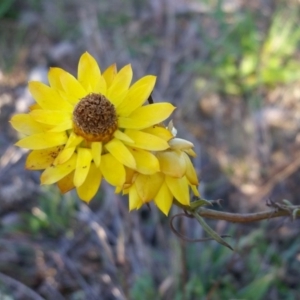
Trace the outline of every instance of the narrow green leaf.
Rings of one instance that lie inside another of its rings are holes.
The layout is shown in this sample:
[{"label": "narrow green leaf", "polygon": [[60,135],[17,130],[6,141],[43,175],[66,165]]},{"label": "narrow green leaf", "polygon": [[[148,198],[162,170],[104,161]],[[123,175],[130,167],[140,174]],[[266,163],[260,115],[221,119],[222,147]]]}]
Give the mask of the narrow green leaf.
[{"label": "narrow green leaf", "polygon": [[209,235],[215,240],[221,244],[225,246],[233,251],[234,251],[232,247],[222,238],[211,228],[197,212],[191,212],[193,215],[197,220],[203,228],[207,233]]},{"label": "narrow green leaf", "polygon": [[191,204],[190,205],[193,210],[197,209],[199,207],[203,206],[208,205],[212,206],[212,203],[208,200],[200,198],[201,199],[191,202]]}]

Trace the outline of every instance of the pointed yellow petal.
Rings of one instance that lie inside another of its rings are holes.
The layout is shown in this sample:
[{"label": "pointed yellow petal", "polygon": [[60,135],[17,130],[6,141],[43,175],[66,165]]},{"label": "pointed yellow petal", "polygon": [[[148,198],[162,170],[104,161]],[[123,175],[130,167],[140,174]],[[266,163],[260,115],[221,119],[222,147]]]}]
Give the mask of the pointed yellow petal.
[{"label": "pointed yellow petal", "polygon": [[54,165],[62,164],[71,158],[73,154],[75,151],[76,147],[70,147],[66,148],[66,146],[59,154],[56,158],[54,162]]},{"label": "pointed yellow petal", "polygon": [[95,195],[99,189],[101,183],[102,177],[102,175],[99,168],[96,167],[94,163],[92,163],[90,167],[89,172],[84,183],[79,187],[78,186],[77,191],[79,198],[86,202],[89,202]]},{"label": "pointed yellow petal", "polygon": [[187,154],[183,152],[182,155],[184,157],[186,164],[186,174],[185,174],[188,180],[191,185],[195,185],[197,186],[199,184],[196,172],[194,167],[190,159]]},{"label": "pointed yellow petal", "polygon": [[28,107],[29,109],[29,111],[31,111],[35,109],[41,109],[42,108],[38,103],[34,103],[36,104],[33,104]]},{"label": "pointed yellow petal", "polygon": [[163,121],[169,117],[175,108],[172,104],[168,103],[156,103],[154,104],[148,105],[137,108],[130,116],[126,117],[119,117],[118,121],[119,127],[123,128],[138,129],[144,129],[159,123]]},{"label": "pointed yellow petal", "polygon": [[115,194],[119,194],[122,190],[122,187],[116,187],[115,190]]},{"label": "pointed yellow petal", "polygon": [[76,78],[69,73],[62,69],[58,68],[56,68],[56,76],[58,76],[60,80],[64,92],[69,96],[70,96],[70,100],[69,101],[75,104],[76,103],[82,98],[84,98],[88,93],[83,87],[77,80]]},{"label": "pointed yellow petal", "polygon": [[142,78],[136,82],[136,83],[131,86],[123,102],[117,107],[117,111],[118,115],[123,116],[127,116],[131,114],[134,110],[143,105],[143,103],[147,100],[151,93],[154,87],[156,81],[156,77],[151,75],[149,75]]},{"label": "pointed yellow petal", "polygon": [[126,185],[126,188],[130,187],[134,182],[135,179],[137,175],[136,171],[127,167],[125,167],[126,175],[126,180],[124,185],[124,189]]},{"label": "pointed yellow petal", "polygon": [[154,135],[163,139],[166,141],[168,141],[173,138],[173,136],[171,132],[167,129],[161,126],[156,125],[145,129],[142,131],[153,135]]},{"label": "pointed yellow petal", "polygon": [[200,194],[197,187],[198,186],[192,185],[190,186],[195,196],[200,197]]},{"label": "pointed yellow petal", "polygon": [[34,110],[29,113],[32,118],[36,121],[44,124],[53,125],[57,125],[66,121],[67,121],[71,120],[72,116],[72,114],[68,112],[61,111],[57,111],[43,110],[37,109],[35,110]]},{"label": "pointed yellow petal", "polygon": [[187,140],[178,138],[174,138],[169,141],[169,146],[170,144],[171,149],[178,150],[185,150],[190,149],[194,147],[193,143],[192,143]]},{"label": "pointed yellow petal", "polygon": [[33,97],[40,106],[42,109],[51,110],[61,110],[70,112],[73,110],[73,106],[59,95],[55,90],[44,84],[40,82],[35,81],[31,81],[28,85],[29,90]]},{"label": "pointed yellow petal", "polygon": [[78,148],[77,151],[77,159],[75,172],[74,177],[74,183],[75,187],[77,187],[81,186],[86,179],[90,168],[92,157],[91,150],[86,148]]},{"label": "pointed yellow petal", "polygon": [[167,216],[170,210],[171,206],[173,202],[173,196],[166,183],[164,182],[161,187],[154,199],[154,201],[158,208]]},{"label": "pointed yellow petal", "polygon": [[57,182],[57,185],[61,193],[66,193],[71,190],[75,188],[74,183],[73,185],[74,171],[73,171],[61,179]]},{"label": "pointed yellow petal", "polygon": [[53,67],[49,69],[48,76],[48,80],[51,87],[52,88],[59,91],[63,91],[64,90],[60,80],[60,68]]},{"label": "pointed yellow petal", "polygon": [[45,169],[53,164],[54,160],[61,150],[61,147],[57,146],[59,147],[54,147],[46,149],[40,150],[34,150],[30,152],[30,153],[27,157],[25,167],[30,170],[38,170]]},{"label": "pointed yellow petal", "polygon": [[164,140],[160,138],[150,134],[141,131],[133,130],[129,130],[129,129],[125,131],[125,134],[131,139],[135,142],[133,143],[129,143],[124,141],[124,143],[130,145],[131,147],[138,148],[146,150],[155,151],[159,151],[167,149],[169,147],[168,143]]},{"label": "pointed yellow petal", "polygon": [[87,52],[85,52],[81,57],[79,61],[78,68],[78,80],[85,89],[86,91],[90,93],[94,92],[104,94],[106,93],[106,83],[104,79],[102,78],[100,69],[96,60]]},{"label": "pointed yellow petal", "polygon": [[147,151],[140,149],[132,149],[128,148],[131,153],[133,156],[136,162],[136,169],[139,173],[144,174],[149,174],[147,175],[153,174],[157,172],[159,172],[160,168],[159,166],[159,162],[155,155],[148,151]]},{"label": "pointed yellow petal", "polygon": [[116,75],[107,91],[107,98],[116,106],[118,106],[127,94],[132,78],[133,74],[132,69],[130,64],[122,68]]},{"label": "pointed yellow petal", "polygon": [[160,170],[166,175],[168,175],[174,177],[179,178],[184,176],[186,171],[186,162],[182,152],[170,151],[166,151],[162,152],[159,152],[156,154],[160,164]]},{"label": "pointed yellow petal", "polygon": [[74,170],[76,166],[77,155],[75,153],[68,161],[63,164],[54,166],[53,165],[49,167],[42,173],[41,178],[41,184],[52,184],[60,180],[66,176]]},{"label": "pointed yellow petal", "polygon": [[73,123],[71,119],[66,121],[65,121],[52,128],[47,131],[50,132],[59,132],[66,131],[72,128],[73,127]]},{"label": "pointed yellow petal", "polygon": [[83,137],[77,135],[73,132],[72,131],[68,139],[66,146],[66,148],[69,147],[75,147],[79,145],[83,140]]},{"label": "pointed yellow petal", "polygon": [[122,141],[129,142],[129,143],[133,143],[133,140],[129,138],[126,134],[119,130],[116,130],[113,135],[116,138]]},{"label": "pointed yellow petal", "polygon": [[60,132],[58,133],[38,133],[28,137],[26,137],[22,139],[15,144],[16,145],[20,147],[35,150],[44,149],[48,148],[65,144],[67,141],[67,134],[64,132]]},{"label": "pointed yellow petal", "polygon": [[147,175],[139,174],[136,179],[135,182],[135,186],[139,196],[142,200],[145,203],[150,201],[154,199],[154,198],[158,192],[163,182],[164,178],[164,177],[161,173],[157,173],[152,175]]},{"label": "pointed yellow petal", "polygon": [[136,168],[136,164],[135,160],[133,156],[128,149],[120,140],[117,139],[113,139],[105,145],[105,147],[118,161],[126,166],[127,166],[134,169]]},{"label": "pointed yellow petal", "polygon": [[197,155],[194,151],[193,149],[186,149],[185,152],[189,155],[193,157],[197,157]]},{"label": "pointed yellow petal", "polygon": [[117,69],[116,64],[113,64],[107,68],[104,72],[103,75],[102,75],[106,82],[107,88],[109,88],[115,77],[117,73]]},{"label": "pointed yellow petal", "polygon": [[143,205],[143,202],[139,196],[135,187],[135,185],[134,185],[130,187],[129,192],[129,211],[134,210],[132,209],[137,209]]},{"label": "pointed yellow petal", "polygon": [[100,169],[103,175],[103,176],[107,182],[114,186],[123,186],[124,183],[126,178],[125,170],[124,165],[119,162],[116,158],[109,153],[108,154],[102,155],[101,160]]},{"label": "pointed yellow petal", "polygon": [[35,121],[29,114],[16,114],[18,115],[14,115],[11,119],[10,122],[13,128],[19,132],[27,135],[31,135],[36,133],[40,133],[44,131],[44,127],[40,124]]},{"label": "pointed yellow petal", "polygon": [[166,176],[165,179],[167,185],[170,190],[174,196],[178,201],[184,205],[190,205],[190,201],[188,183],[186,177],[179,178],[175,178],[168,176]]},{"label": "pointed yellow petal", "polygon": [[91,148],[93,160],[96,166],[99,167],[101,162],[102,147],[102,143],[100,142],[92,142],[91,144]]}]

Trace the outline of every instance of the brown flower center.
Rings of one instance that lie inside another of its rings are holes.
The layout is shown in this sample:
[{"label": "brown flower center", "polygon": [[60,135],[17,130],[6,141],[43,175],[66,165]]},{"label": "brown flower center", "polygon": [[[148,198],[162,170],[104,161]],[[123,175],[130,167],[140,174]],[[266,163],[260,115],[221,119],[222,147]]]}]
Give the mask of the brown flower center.
[{"label": "brown flower center", "polygon": [[116,130],[118,126],[117,122],[117,118],[116,111],[114,105],[109,102],[106,97],[100,94],[92,93],[81,99],[74,109],[73,114],[73,129],[76,134],[84,137],[88,141],[97,141],[106,142],[112,139],[113,134]]}]

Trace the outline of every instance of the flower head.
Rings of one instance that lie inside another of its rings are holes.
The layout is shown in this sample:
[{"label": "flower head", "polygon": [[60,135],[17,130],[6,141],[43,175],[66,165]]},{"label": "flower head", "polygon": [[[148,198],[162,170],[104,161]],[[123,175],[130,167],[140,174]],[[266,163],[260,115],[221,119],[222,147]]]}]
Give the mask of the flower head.
[{"label": "flower head", "polygon": [[36,102],[30,109],[29,113],[16,115],[11,119],[11,123],[14,128],[25,136],[15,145],[32,150],[26,159],[26,168],[32,170],[44,170],[41,176],[41,184],[48,184],[57,183],[62,192],[67,192],[75,187],[80,198],[86,201],[90,201],[97,191],[103,178],[113,186],[123,186],[126,181],[126,169],[139,171],[143,170],[149,174],[154,174],[159,171],[158,158],[151,152],[169,149],[169,143],[159,135],[147,131],[148,128],[167,119],[175,108],[169,103],[144,104],[154,88],[156,77],[148,75],[142,78],[132,85],[132,70],[130,65],[125,66],[119,72],[113,64],[103,74],[94,58],[89,53],[84,53],[79,61],[77,78],[60,68],[51,68],[48,74],[49,86],[39,82],[33,81],[29,83],[29,89]]}]

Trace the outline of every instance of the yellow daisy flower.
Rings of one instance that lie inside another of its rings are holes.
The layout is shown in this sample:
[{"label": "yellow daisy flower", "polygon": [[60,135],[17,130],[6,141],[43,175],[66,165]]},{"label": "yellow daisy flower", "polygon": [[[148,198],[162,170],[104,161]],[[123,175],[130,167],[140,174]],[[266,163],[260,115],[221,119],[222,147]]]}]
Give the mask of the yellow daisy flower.
[{"label": "yellow daisy flower", "polygon": [[[173,129],[172,123],[168,130],[161,127],[153,127],[146,130],[153,133],[159,128],[160,132],[160,137],[168,140],[170,148],[163,151],[156,152],[155,155],[159,162],[160,167],[160,171],[153,174],[148,174],[138,171],[127,169],[127,180],[124,186],[124,194],[129,193],[129,210],[138,209],[144,204],[153,200],[158,207],[164,214],[168,215],[170,209],[174,198],[183,205],[190,206],[190,188],[194,195],[199,197],[198,186],[198,180],[196,172],[192,163],[188,155],[197,156],[193,150],[193,144],[188,141],[174,137],[172,133]],[[171,133],[171,140],[169,135]]]},{"label": "yellow daisy flower", "polygon": [[29,114],[18,114],[11,119],[11,123],[14,128],[25,136],[15,145],[32,150],[26,160],[26,168],[33,170],[44,170],[41,176],[41,184],[48,184],[57,183],[63,193],[75,188],[81,200],[90,201],[97,191],[103,176],[108,183],[114,186],[123,186],[126,180],[126,168],[140,171],[144,169],[144,173],[153,174],[160,170],[158,160],[151,152],[165,150],[170,147],[165,139],[144,130],[149,127],[161,122],[170,116],[175,107],[168,103],[159,103],[148,105],[143,105],[151,93],[155,85],[156,77],[149,75],[142,78],[132,85],[131,84],[133,74],[131,66],[127,65],[118,72],[115,65],[111,66],[102,74],[95,59],[86,52],[81,57],[79,61],[77,79],[63,69],[57,68],[51,68],[48,74],[49,86],[40,82],[33,81],[29,83],[29,89],[36,102],[30,109]]}]

